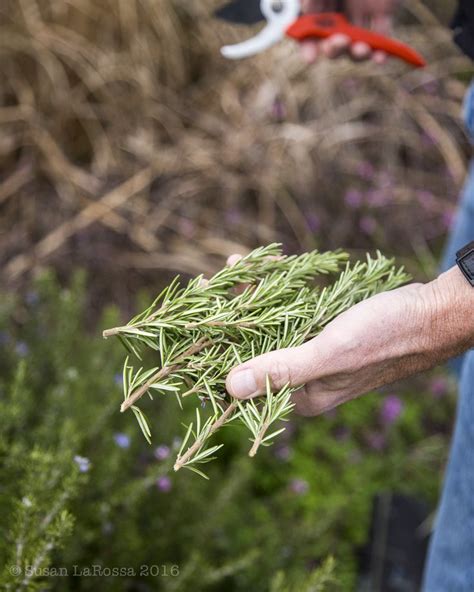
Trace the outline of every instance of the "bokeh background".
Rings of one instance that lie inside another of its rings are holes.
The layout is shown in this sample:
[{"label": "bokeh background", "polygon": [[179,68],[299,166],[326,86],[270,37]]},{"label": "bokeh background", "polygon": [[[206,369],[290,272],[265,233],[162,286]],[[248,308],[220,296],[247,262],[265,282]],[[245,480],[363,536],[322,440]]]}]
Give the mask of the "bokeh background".
[{"label": "bokeh background", "polygon": [[[249,36],[250,31],[213,20],[214,0],[2,0],[0,12],[0,581],[6,590],[315,591],[416,591],[446,459],[456,402],[454,382],[443,368],[375,393],[315,420],[293,419],[279,444],[251,461],[245,455],[247,444],[239,431],[225,433],[225,455],[209,469],[209,483],[192,474],[173,474],[171,459],[179,443],[182,418],[173,401],[156,409],[151,419],[158,441],[148,447],[132,417],[120,415],[122,351],[118,343],[101,341],[101,329],[125,321],[176,275],[213,274],[229,254],[280,241],[287,253],[343,247],[357,258],[377,249],[396,257],[418,281],[433,278],[452,219],[470,155],[461,120],[461,102],[473,69],[452,43],[448,24],[455,2],[411,0],[397,18],[396,35],[421,50],[430,66],[416,72],[393,60],[383,67],[341,60],[306,67],[290,40],[253,59],[228,63],[218,54],[221,44]],[[78,574],[95,564],[106,570],[99,575]],[[106,568],[128,570],[116,576]],[[21,566],[21,577],[10,567]]]}]

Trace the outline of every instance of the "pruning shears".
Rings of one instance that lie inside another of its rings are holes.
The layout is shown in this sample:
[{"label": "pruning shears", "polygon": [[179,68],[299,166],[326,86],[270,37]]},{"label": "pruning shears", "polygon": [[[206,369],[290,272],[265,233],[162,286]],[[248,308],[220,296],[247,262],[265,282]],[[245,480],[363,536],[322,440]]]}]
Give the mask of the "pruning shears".
[{"label": "pruning shears", "polygon": [[389,55],[402,60],[415,67],[424,67],[426,63],[422,56],[412,48],[394,39],[351,24],[342,13],[334,12],[301,15],[300,0],[230,0],[232,1],[216,11],[216,16],[233,23],[248,24],[254,24],[266,19],[267,25],[253,37],[243,42],[222,47],[221,52],[228,59],[238,59],[248,57],[259,53],[273,46],[286,36],[300,42],[311,38],[323,39],[339,33],[347,36],[353,42],[363,42],[370,46],[372,50],[381,50]]}]

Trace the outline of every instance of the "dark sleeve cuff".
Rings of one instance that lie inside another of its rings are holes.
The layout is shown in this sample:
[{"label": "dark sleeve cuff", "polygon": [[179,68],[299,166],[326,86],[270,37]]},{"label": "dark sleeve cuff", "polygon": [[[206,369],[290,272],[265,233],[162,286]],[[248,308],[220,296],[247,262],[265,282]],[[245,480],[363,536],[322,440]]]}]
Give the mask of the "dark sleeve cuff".
[{"label": "dark sleeve cuff", "polygon": [[464,26],[463,28],[455,28],[454,33],[454,40],[457,45],[461,48],[461,50],[471,58],[474,59],[474,28]]}]

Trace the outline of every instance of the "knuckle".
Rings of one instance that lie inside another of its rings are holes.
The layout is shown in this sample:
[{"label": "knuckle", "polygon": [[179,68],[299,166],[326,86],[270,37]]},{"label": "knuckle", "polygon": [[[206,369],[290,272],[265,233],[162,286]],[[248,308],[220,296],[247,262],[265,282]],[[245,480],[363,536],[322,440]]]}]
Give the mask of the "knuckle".
[{"label": "knuckle", "polygon": [[270,380],[272,387],[280,389],[288,384],[292,384],[292,372],[290,366],[285,362],[281,360],[278,360],[271,363],[269,369],[269,374]]}]

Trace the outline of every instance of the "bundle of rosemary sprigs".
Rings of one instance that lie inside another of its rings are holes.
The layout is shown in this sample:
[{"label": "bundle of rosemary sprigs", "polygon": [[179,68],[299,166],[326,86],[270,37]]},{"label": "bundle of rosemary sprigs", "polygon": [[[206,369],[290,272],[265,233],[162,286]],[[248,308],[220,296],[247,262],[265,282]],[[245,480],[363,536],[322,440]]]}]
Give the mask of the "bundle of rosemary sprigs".
[{"label": "bundle of rosemary sprigs", "polygon": [[[233,367],[258,355],[276,349],[296,346],[315,336],[335,317],[356,303],[377,293],[395,288],[409,279],[402,269],[395,269],[393,261],[378,253],[376,258],[367,257],[365,262],[348,263],[348,254],[339,251],[322,253],[315,251],[298,256],[283,256],[279,245],[275,244],[255,250],[231,267],[225,267],[207,281],[201,275],[182,287],[177,277],[147,309],[124,326],[104,331],[104,337],[117,336],[130,353],[124,363],[123,374],[124,399],[120,411],[132,410],[147,440],[151,442],[151,433],[148,421],[138,404],[144,395],[175,396],[181,408],[183,399],[191,397],[195,400],[195,418],[188,427],[173,469],[187,468],[205,476],[196,466],[210,461],[222,445],[210,445],[214,433],[231,422],[240,422],[248,430],[253,443],[249,453],[253,457],[260,445],[268,445],[285,429],[274,425],[286,418],[292,409],[291,396],[294,389],[286,387],[274,394],[269,383],[266,396],[251,401],[238,401],[231,398],[225,391],[225,378]],[[130,361],[130,356],[140,361],[146,349],[155,350],[156,368],[135,367]]]}]

